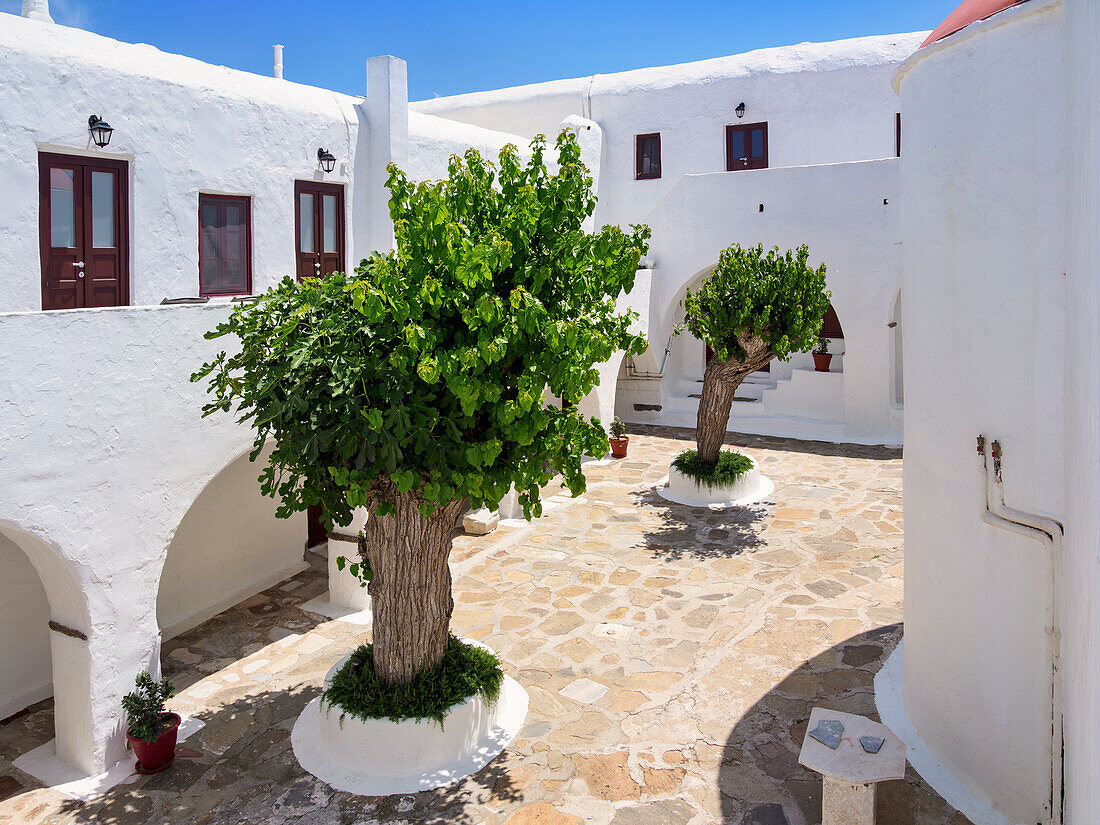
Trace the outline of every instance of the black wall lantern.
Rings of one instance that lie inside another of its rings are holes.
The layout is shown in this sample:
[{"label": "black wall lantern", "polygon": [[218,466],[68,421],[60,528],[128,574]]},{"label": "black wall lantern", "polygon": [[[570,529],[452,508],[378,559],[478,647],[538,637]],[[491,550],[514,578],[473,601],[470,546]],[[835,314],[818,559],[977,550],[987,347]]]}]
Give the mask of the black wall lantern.
[{"label": "black wall lantern", "polygon": [[736,107],[735,111],[738,118],[743,118],[746,112],[746,105],[743,101]]},{"label": "black wall lantern", "polygon": [[106,147],[110,142],[112,134],[114,130],[108,123],[97,115],[93,114],[88,119],[89,130],[96,145],[101,148]]},{"label": "black wall lantern", "polygon": [[319,148],[317,154],[319,164],[324,173],[328,173],[333,171],[337,159],[329,152],[322,148]]}]

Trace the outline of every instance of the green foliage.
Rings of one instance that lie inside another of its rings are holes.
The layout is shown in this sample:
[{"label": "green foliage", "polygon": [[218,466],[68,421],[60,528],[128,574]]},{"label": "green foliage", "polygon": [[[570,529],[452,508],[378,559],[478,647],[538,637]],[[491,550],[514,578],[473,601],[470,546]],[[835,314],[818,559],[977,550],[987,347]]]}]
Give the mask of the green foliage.
[{"label": "green foliage", "polygon": [[627,430],[626,425],[622,422],[620,418],[616,416],[613,419],[608,429],[610,438],[615,439],[622,439],[627,437]]},{"label": "green foliage", "polygon": [[599,383],[597,367],[620,349],[637,355],[645,340],[628,332],[633,314],[619,315],[615,302],[621,292],[631,290],[639,258],[647,249],[648,227],[605,227],[592,235],[581,228],[596,204],[574,135],[564,131],[557,142],[559,172],[551,175],[544,162],[545,140],[533,140],[531,161],[523,164],[514,145],[500,150],[498,170],[473,150],[451,158],[448,180],[413,184],[392,164],[388,184],[397,250],[365,259],[354,273],[297,283],[288,277],[253,304],[240,307],[207,338],[232,337],[241,347],[206,364],[191,380],[208,379],[212,398],[203,413],[233,412],[256,429],[254,459],[270,438],[276,445],[260,478],[263,493],[281,497],[280,517],[319,503],[334,522],[349,524],[353,508],[373,503],[384,516],[397,495],[416,495],[426,515],[443,502],[467,499],[473,508],[499,502],[514,483],[527,516],[542,514],[538,490],[558,472],[574,495],[585,489],[580,456],[605,452],[607,438],[599,421],[544,404],[544,392],[577,402]]},{"label": "green foliage", "polygon": [[159,683],[154,681],[148,671],[143,671],[135,680],[136,690],[122,698],[121,705],[127,716],[130,735],[147,742],[155,742],[164,729],[164,718],[167,714],[165,702],[174,695],[174,687],[171,681],[166,678]]},{"label": "green foliage", "polygon": [[335,559],[338,571],[343,571],[346,566],[351,575],[359,579],[361,587],[366,587],[373,578],[373,573],[368,559],[364,557],[358,561],[353,562],[349,565],[346,556],[339,556]]},{"label": "green foliage", "polygon": [[322,701],[356,718],[367,719],[385,718],[395,722],[405,719],[433,719],[441,725],[449,709],[480,692],[490,704],[497,700],[503,680],[503,674],[498,657],[481,647],[466,644],[451,636],[445,653],[439,664],[418,674],[411,682],[404,684],[384,684],[374,672],[372,645],[366,644],[355,650],[348,661],[334,676],[331,684],[324,694]]},{"label": "green foliage", "polygon": [[717,461],[712,464],[705,463],[700,459],[696,450],[687,450],[678,454],[672,462],[673,467],[698,483],[710,488],[731,486],[739,477],[752,468],[752,461],[745,455],[737,452],[725,450],[720,452]]},{"label": "green foliage", "polygon": [[764,340],[776,358],[786,360],[792,353],[810,351],[819,333],[832,295],[825,289],[825,264],[815,269],[808,264],[809,251],[805,245],[782,254],[777,247],[765,253],[762,245],[746,248],[734,244],[720,253],[717,268],[697,292],[688,291],[685,301],[685,328],[712,348],[721,361],[743,361],[746,354],[739,339],[755,336]]},{"label": "green foliage", "polygon": [[823,336],[819,338],[817,343],[813,350],[814,354],[829,354],[829,339]]}]

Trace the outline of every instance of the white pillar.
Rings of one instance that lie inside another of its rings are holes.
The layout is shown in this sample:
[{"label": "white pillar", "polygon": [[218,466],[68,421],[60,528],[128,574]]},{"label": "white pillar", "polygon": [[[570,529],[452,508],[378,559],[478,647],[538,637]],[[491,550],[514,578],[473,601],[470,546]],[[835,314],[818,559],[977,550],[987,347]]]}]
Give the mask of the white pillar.
[{"label": "white pillar", "polygon": [[274,54],[274,77],[277,79],[283,79],[283,52],[284,46],[280,44],[276,44],[273,46]]},{"label": "white pillar", "polygon": [[367,127],[358,129],[358,144],[356,153],[353,233],[355,238],[354,247],[359,257],[365,257],[372,251],[384,252],[393,248],[394,236],[388,208],[389,193],[385,186],[388,175],[386,167],[391,162],[406,169],[408,160],[408,108],[407,71],[405,61],[392,56],[380,56],[368,59],[366,69],[366,96],[358,107]]}]

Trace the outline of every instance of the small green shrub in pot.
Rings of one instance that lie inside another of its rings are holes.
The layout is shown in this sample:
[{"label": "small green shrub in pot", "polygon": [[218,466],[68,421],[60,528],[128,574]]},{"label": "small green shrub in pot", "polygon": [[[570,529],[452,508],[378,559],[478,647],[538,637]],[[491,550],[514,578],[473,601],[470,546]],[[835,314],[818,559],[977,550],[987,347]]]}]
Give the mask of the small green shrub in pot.
[{"label": "small green shrub in pot", "polygon": [[621,458],[626,456],[629,441],[625,424],[616,416],[608,427],[609,437],[609,441],[611,448],[613,457]]},{"label": "small green shrub in pot", "polygon": [[159,683],[153,680],[148,671],[144,671],[135,679],[136,690],[122,698],[122,706],[127,715],[129,733],[133,738],[148,742],[155,742],[165,727],[166,717],[171,716],[166,709],[166,701],[174,695],[174,685],[165,677]]},{"label": "small green shrub in pot", "polygon": [[128,721],[127,737],[138,760],[138,773],[155,773],[168,767],[175,758],[176,741],[181,718],[178,714],[167,711],[165,703],[174,693],[173,683],[166,678],[156,682],[146,670],[136,677],[136,690],[122,698],[121,704]]}]

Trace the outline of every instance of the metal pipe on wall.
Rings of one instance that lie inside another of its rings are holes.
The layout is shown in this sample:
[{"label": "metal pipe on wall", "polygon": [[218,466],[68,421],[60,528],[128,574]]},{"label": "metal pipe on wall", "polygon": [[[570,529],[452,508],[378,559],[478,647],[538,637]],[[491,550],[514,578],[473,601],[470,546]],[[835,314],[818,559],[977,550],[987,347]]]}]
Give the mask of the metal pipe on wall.
[{"label": "metal pipe on wall", "polygon": [[1063,733],[1062,726],[1063,704],[1061,679],[1062,665],[1061,609],[1059,595],[1062,573],[1064,526],[1055,519],[1022,511],[1005,505],[1003,484],[1003,450],[999,441],[988,442],[984,435],[977,436],[977,450],[984,482],[984,506],[981,517],[984,523],[1039,542],[1048,549],[1050,556],[1051,582],[1051,626],[1047,628],[1052,650],[1052,733],[1051,756],[1051,825],[1062,825],[1062,783]]}]

